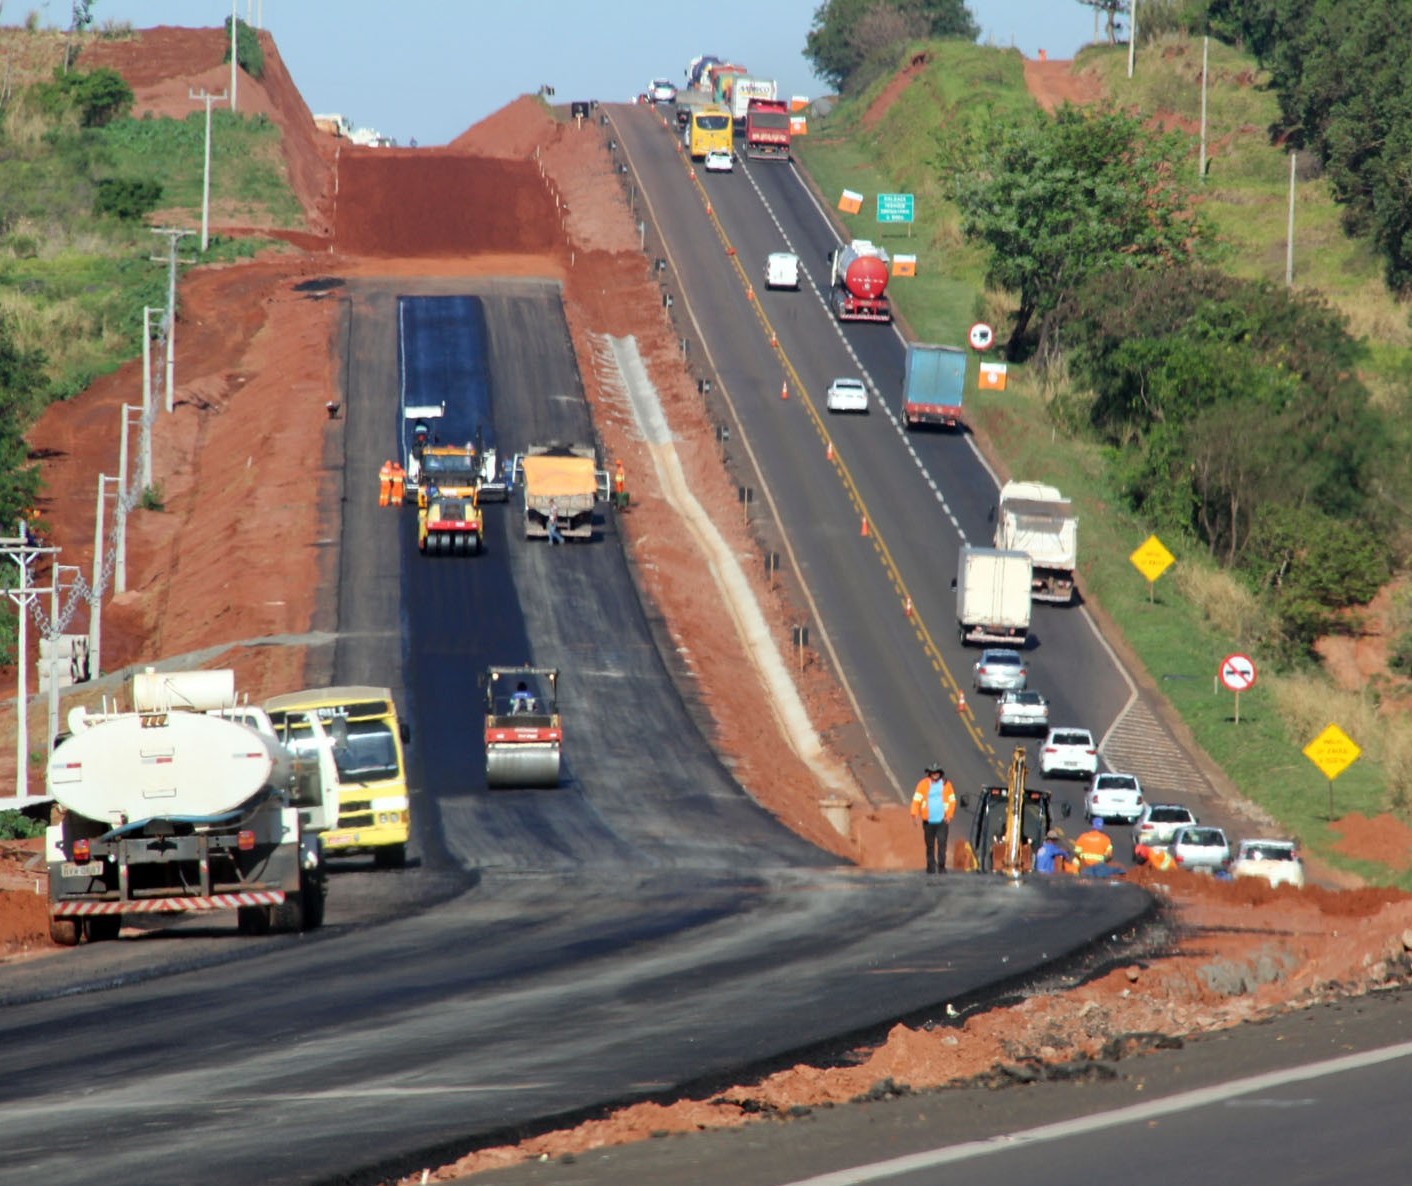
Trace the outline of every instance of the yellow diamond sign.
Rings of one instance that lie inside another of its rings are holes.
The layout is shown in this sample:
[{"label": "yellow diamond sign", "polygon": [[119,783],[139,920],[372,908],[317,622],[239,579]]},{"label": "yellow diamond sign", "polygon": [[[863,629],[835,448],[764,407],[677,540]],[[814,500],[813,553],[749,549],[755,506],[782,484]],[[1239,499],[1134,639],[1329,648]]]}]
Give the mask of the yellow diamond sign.
[{"label": "yellow diamond sign", "polygon": [[1346,733],[1335,724],[1331,723],[1303,748],[1303,752],[1321,771],[1331,781],[1335,779],[1361,755],[1361,749]]},{"label": "yellow diamond sign", "polygon": [[1174,562],[1175,558],[1156,536],[1152,535],[1129,556],[1130,561],[1149,582],[1155,582]]}]

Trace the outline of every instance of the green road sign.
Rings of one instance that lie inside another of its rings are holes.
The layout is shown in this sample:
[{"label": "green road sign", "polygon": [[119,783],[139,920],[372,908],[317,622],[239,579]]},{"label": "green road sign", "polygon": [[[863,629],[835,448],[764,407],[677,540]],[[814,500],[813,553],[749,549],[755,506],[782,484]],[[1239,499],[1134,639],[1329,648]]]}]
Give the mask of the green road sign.
[{"label": "green road sign", "polygon": [[877,198],[877,221],[881,223],[912,223],[914,219],[914,195],[910,193],[902,194],[888,194],[878,193]]}]

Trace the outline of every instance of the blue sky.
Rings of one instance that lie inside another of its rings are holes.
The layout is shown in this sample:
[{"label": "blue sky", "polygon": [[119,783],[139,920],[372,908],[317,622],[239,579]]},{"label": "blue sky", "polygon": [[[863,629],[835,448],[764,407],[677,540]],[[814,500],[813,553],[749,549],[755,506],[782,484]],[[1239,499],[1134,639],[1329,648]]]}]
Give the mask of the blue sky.
[{"label": "blue sky", "polygon": [[[819,0],[714,0],[702,5],[627,3],[620,0],[361,0],[235,0],[238,15],[271,30],[294,79],[313,112],[339,112],[404,144],[414,136],[421,144],[443,144],[516,97],[549,83],[559,99],[627,100],[658,75],[680,81],[688,61],[701,52],[736,58],[756,73],[776,78],[785,93],[815,96],[825,91],[801,54]],[[1051,58],[1070,57],[1094,35],[1093,11],[1076,0],[968,0],[985,42],[1017,47],[1031,57],[1044,47]],[[159,25],[216,26],[231,13],[232,0],[94,0],[96,22],[127,21],[137,28]],[[5,7],[5,23],[18,23],[34,9],[48,25],[66,25],[71,6],[68,0],[23,0]]]}]

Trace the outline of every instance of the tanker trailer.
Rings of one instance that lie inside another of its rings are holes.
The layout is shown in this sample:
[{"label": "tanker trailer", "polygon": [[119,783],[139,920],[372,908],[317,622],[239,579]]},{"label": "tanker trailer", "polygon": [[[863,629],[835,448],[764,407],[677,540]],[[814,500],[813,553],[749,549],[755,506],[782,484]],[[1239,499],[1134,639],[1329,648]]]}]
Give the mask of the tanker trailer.
[{"label": "tanker trailer", "polygon": [[886,291],[889,278],[889,258],[886,250],[867,240],[855,240],[831,253],[831,304],[835,315],[839,321],[869,321],[890,323],[892,319],[890,304]]}]

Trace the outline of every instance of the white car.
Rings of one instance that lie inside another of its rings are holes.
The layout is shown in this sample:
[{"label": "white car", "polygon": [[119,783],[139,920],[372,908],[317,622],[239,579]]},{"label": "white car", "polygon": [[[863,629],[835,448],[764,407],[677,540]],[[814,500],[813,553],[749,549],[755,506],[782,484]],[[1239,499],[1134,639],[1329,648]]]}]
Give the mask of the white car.
[{"label": "white car", "polygon": [[1085,729],[1069,727],[1050,728],[1041,748],[1040,757],[1040,771],[1043,776],[1072,775],[1092,777],[1097,774],[1098,758],[1096,744],[1091,733]]},{"label": "white car", "polygon": [[1199,822],[1197,816],[1188,808],[1183,805],[1166,803],[1146,803],[1134,827],[1132,839],[1134,847],[1141,844],[1159,847],[1169,846],[1177,831],[1186,826],[1195,825]]},{"label": "white car", "polygon": [[1169,850],[1180,868],[1190,871],[1213,873],[1226,868],[1231,858],[1231,850],[1224,832],[1220,827],[1200,825],[1182,827],[1174,836]]},{"label": "white car", "polygon": [[853,378],[836,378],[829,387],[826,398],[826,407],[829,412],[856,412],[867,413],[869,409],[867,389],[863,381]]},{"label": "white car", "polygon": [[1141,815],[1144,802],[1140,782],[1136,776],[1128,773],[1106,772],[1095,776],[1085,797],[1084,814],[1086,819],[1101,818],[1129,824],[1135,823]]},{"label": "white car", "polygon": [[722,150],[711,150],[706,153],[704,160],[704,167],[707,172],[733,172],[734,161],[732,153]]},{"label": "white car", "polygon": [[1013,689],[1002,692],[996,703],[995,732],[1001,736],[1010,731],[1041,732],[1048,730],[1049,708],[1047,701],[1040,692],[1030,689]]},{"label": "white car", "polygon": [[669,103],[674,102],[677,96],[677,88],[669,79],[659,78],[651,82],[648,92],[650,99],[655,103]]},{"label": "white car", "polygon": [[1239,843],[1231,869],[1233,876],[1262,878],[1272,886],[1287,884],[1302,888],[1305,883],[1305,871],[1296,845],[1293,841],[1258,839],[1247,839]]}]

